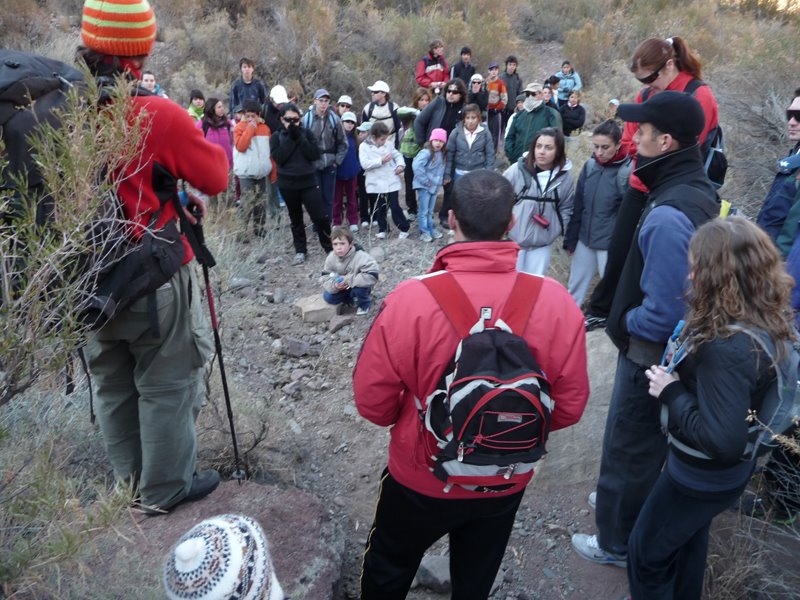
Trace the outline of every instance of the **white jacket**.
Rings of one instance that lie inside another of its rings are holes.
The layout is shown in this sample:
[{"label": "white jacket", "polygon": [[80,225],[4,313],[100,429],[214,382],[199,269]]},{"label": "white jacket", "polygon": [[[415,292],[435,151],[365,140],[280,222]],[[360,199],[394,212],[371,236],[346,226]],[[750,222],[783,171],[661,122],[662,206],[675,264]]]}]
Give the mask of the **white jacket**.
[{"label": "white jacket", "polygon": [[[375,145],[372,138],[368,137],[359,147],[359,158],[361,165],[365,172],[366,192],[372,194],[378,194],[399,191],[403,185],[402,172],[399,176],[395,171],[398,166],[405,168],[405,162],[403,157],[388,140],[384,145],[379,147]],[[392,159],[383,164],[383,156],[391,155]]]},{"label": "white jacket", "polygon": [[272,163],[270,157],[270,140],[269,136],[255,134],[252,138],[246,152],[240,152],[234,145],[233,152],[233,170],[235,175],[241,178],[249,178],[260,179],[266,177],[271,173],[272,167]]}]

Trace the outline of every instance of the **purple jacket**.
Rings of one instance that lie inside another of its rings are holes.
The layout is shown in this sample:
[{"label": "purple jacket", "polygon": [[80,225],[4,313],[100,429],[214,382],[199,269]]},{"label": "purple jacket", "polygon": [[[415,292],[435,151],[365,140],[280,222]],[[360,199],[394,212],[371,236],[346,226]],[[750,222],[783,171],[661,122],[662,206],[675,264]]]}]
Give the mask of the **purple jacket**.
[{"label": "purple jacket", "polygon": [[[224,150],[228,160],[229,170],[233,168],[233,161],[231,137],[234,125],[230,120],[229,122],[230,128],[224,127],[219,128],[209,127],[205,135],[206,139],[210,142],[221,147]],[[199,120],[196,125],[198,129],[203,129],[203,121]]]}]

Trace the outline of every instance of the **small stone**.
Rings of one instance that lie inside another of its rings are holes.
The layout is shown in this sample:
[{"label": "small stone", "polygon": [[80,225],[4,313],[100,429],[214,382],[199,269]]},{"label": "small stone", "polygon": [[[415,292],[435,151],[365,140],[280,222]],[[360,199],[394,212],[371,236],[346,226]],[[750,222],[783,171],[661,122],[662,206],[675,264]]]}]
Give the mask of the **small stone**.
[{"label": "small stone", "polygon": [[282,351],[283,347],[283,343],[281,339],[275,339],[271,344],[271,350],[278,353]]},{"label": "small stone", "polygon": [[555,548],[557,544],[555,540],[551,538],[546,538],[545,542],[547,549],[547,550],[551,550]]},{"label": "small stone", "polygon": [[253,282],[249,279],[242,277],[233,277],[231,280],[230,287],[232,290],[236,290],[252,286]]},{"label": "small stone", "polygon": [[283,303],[286,299],[286,291],[282,288],[278,287],[273,291],[274,297],[274,302],[278,304]]},{"label": "small stone", "polygon": [[328,328],[329,332],[334,333],[340,330],[346,326],[351,324],[355,322],[355,316],[348,314],[344,315],[335,315],[331,320]]},{"label": "small stone", "polygon": [[[328,323],[338,312],[341,305],[331,305],[325,302],[321,294],[316,294],[300,298],[294,303],[294,307],[299,310],[305,323]],[[276,289],[276,303],[278,302]]]},{"label": "small stone", "polygon": [[293,357],[298,358],[309,354],[310,347],[309,343],[299,339],[287,336],[287,337],[283,339],[283,353]]},{"label": "small stone", "polygon": [[556,574],[548,567],[544,567],[543,569],[543,573],[547,578],[552,579],[556,578]]},{"label": "small stone", "polygon": [[449,562],[449,557],[426,555],[422,560],[416,576],[417,576],[420,585],[438,593],[443,594],[450,593],[451,589]]},{"label": "small stone", "polygon": [[333,498],[333,503],[337,506],[341,508],[341,507],[345,507],[347,505],[347,501],[343,498],[341,496],[337,496]]},{"label": "small stone", "polygon": [[268,303],[273,303],[275,302],[274,293],[272,292],[267,291],[265,292],[264,293],[265,299],[266,299]]},{"label": "small stone", "polygon": [[302,429],[300,425],[293,419],[288,420],[288,425],[291,430],[294,434],[298,435],[302,434]]},{"label": "small stone", "polygon": [[292,397],[298,397],[301,395],[303,387],[301,381],[293,381],[281,387],[281,391],[285,394]]},{"label": "small stone", "polygon": [[346,404],[343,409],[343,413],[348,416],[357,416],[358,412],[356,408],[353,404]]},{"label": "small stone", "polygon": [[297,381],[310,374],[310,371],[306,369],[293,369],[290,376],[292,381]]}]

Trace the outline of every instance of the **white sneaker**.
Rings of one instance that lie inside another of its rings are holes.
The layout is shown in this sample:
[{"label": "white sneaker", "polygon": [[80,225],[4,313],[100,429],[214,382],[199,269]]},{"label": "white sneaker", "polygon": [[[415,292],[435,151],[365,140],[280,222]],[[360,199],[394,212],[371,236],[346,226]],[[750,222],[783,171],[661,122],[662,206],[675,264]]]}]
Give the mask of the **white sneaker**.
[{"label": "white sneaker", "polygon": [[352,224],[350,226],[350,231],[354,233],[358,232],[359,229],[358,225]]},{"label": "white sneaker", "polygon": [[304,263],[306,258],[304,253],[296,253],[293,260],[293,264],[295,265],[299,265]]},{"label": "white sneaker", "polygon": [[361,228],[364,229],[368,229],[370,225],[370,223],[366,221],[365,221],[361,223]]},{"label": "white sneaker", "polygon": [[398,236],[398,239],[407,239],[409,236],[409,232],[400,232]]},{"label": "white sneaker", "polygon": [[434,240],[433,239],[430,234],[426,233],[422,233],[419,239],[420,239],[421,242],[431,242]]},{"label": "white sneaker", "polygon": [[433,239],[440,239],[444,236],[443,235],[438,229],[434,229],[433,233],[431,235]]},{"label": "white sneaker", "polygon": [[449,228],[447,232],[448,236],[453,236],[455,235],[455,231]]},{"label": "white sneaker", "polygon": [[363,308],[359,307],[356,312],[357,317],[358,316],[364,316],[368,314],[369,312],[369,308]]},{"label": "white sneaker", "polygon": [[379,232],[376,234],[376,238],[381,239],[385,239],[386,237],[386,232]]},{"label": "white sneaker", "polygon": [[618,567],[625,568],[627,563],[627,556],[614,554],[606,551],[599,547],[596,535],[590,535],[578,533],[572,535],[571,542],[574,549],[580,556],[588,560],[597,564],[613,565]]}]

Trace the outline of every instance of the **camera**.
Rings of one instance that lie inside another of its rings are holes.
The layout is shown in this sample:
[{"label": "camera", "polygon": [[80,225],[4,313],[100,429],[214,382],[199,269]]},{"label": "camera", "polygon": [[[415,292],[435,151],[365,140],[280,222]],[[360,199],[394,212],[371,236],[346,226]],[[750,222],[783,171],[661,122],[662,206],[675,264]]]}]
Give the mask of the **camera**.
[{"label": "camera", "polygon": [[540,214],[535,214],[530,218],[535,224],[545,229],[548,229],[550,225],[550,221]]}]

